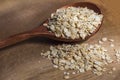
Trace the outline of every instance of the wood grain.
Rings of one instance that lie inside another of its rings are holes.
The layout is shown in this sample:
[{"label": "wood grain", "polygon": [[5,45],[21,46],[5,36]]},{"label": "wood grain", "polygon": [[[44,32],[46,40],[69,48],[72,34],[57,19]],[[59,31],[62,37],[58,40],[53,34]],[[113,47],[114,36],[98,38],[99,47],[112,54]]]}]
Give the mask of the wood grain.
[{"label": "wood grain", "polygon": [[[49,17],[51,12],[52,12],[58,8],[66,4],[79,1],[89,1],[97,4],[101,9],[104,15],[104,19],[103,24],[99,32],[91,38],[85,42],[87,42],[92,44],[97,43],[97,41],[102,37],[114,38],[115,42],[116,48],[120,48],[120,22],[119,23],[120,15],[120,9],[119,0],[114,1],[112,0],[63,0],[58,0],[60,1],[54,0],[26,0],[1,0],[0,3],[0,39],[6,38],[11,35],[29,30],[30,30],[40,25],[45,19]],[[11,47],[9,47],[0,50],[0,80],[63,80],[63,71],[58,70],[53,68],[51,63],[48,59],[40,57],[40,53],[43,51],[47,51],[48,50],[50,45],[54,45],[59,44],[53,41],[48,39],[38,38],[34,38],[29,40],[28,40],[18,44]],[[104,73],[104,75],[100,76],[96,76],[94,75],[90,72],[85,73],[71,76],[70,80],[120,80],[120,65],[115,63],[114,63],[107,66],[108,69],[113,66],[114,66],[118,69],[112,74]],[[110,55],[112,55],[112,48],[109,52]],[[103,45],[108,49],[109,45]]]},{"label": "wood grain", "polygon": [[54,36],[53,33],[50,33],[47,28],[42,25],[41,26],[36,28],[32,30],[21,33],[13,35],[5,39],[1,40],[0,41],[0,49],[10,46],[23,41],[37,36],[40,37],[47,37]]}]

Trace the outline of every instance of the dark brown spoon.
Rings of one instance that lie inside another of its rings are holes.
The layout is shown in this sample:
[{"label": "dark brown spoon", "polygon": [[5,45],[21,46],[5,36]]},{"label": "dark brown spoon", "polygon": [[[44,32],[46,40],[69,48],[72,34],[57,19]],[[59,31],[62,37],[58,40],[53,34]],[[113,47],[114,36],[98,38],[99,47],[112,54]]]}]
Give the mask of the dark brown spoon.
[{"label": "dark brown spoon", "polygon": [[[73,39],[68,39],[60,37],[59,38],[54,35],[54,33],[50,32],[47,28],[42,25],[44,24],[41,25],[38,27],[34,29],[33,30],[18,34],[11,36],[6,39],[0,41],[0,48],[5,48],[3,47],[9,46],[22,41],[36,36],[45,37],[55,40],[59,41],[68,42],[74,42],[83,41],[89,38],[97,32],[101,26],[101,23],[96,30],[89,36],[87,36],[84,40],[82,39],[81,38],[72,40]],[[88,8],[93,10],[97,13],[101,14],[101,12],[99,8],[94,4],[89,2],[77,2],[79,3],[75,3],[64,6],[61,8],[66,8],[70,6],[79,7],[88,7]],[[47,20],[43,23],[47,23],[49,21]]]}]

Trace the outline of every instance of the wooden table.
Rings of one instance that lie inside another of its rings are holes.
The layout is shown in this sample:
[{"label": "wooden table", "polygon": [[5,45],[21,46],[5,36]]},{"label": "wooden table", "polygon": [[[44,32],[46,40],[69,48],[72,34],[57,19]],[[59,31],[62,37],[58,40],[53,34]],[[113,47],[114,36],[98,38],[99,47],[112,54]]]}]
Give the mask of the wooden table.
[{"label": "wooden table", "polygon": [[[116,48],[120,47],[120,19],[120,1],[118,0],[58,0],[30,0],[0,0],[0,40],[6,38],[11,35],[29,30],[30,30],[40,25],[44,20],[48,18],[53,11],[62,6],[69,3],[80,1],[89,1],[97,4],[101,9],[104,15],[104,21],[102,27],[98,33],[94,36],[85,42],[92,43],[97,43],[97,41],[103,37],[112,38],[116,41],[115,42]],[[48,50],[50,45],[56,44],[57,43],[53,41],[48,39],[36,37],[36,38],[31,39],[6,48],[0,50],[0,80],[63,80],[63,71],[58,70],[53,68],[51,63],[48,59],[40,57],[40,53],[43,51],[41,50],[46,51]],[[88,72],[71,76],[70,80],[120,80],[120,64],[113,63],[107,68],[114,66],[118,69],[112,73],[114,74],[103,73],[105,74],[101,76],[96,76],[90,72]],[[112,54],[112,51],[111,53],[108,54]],[[108,45],[105,46],[108,47]]]}]

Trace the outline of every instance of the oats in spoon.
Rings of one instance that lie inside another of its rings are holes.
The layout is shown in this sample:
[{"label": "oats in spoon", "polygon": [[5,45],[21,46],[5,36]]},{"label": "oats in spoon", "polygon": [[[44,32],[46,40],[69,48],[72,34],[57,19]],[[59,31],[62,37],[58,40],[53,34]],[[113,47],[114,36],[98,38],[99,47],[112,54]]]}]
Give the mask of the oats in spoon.
[{"label": "oats in spoon", "polygon": [[90,9],[89,10],[86,6],[85,8],[81,7],[69,7],[67,8],[63,8],[59,9],[58,8],[56,12],[51,14],[51,18],[49,20],[48,24],[44,24],[44,26],[45,26],[53,32],[55,33],[56,37],[62,37],[68,39],[77,39],[79,38],[86,39],[84,38],[92,34],[99,26],[97,25],[101,24],[101,23],[103,16],[102,14],[99,14]]}]

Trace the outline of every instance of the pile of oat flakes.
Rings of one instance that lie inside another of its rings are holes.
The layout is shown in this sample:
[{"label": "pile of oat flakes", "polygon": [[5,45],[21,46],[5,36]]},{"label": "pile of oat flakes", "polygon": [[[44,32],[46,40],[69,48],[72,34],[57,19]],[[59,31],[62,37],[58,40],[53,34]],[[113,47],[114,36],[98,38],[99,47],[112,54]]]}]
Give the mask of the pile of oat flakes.
[{"label": "pile of oat flakes", "polygon": [[92,10],[87,8],[88,7],[82,8],[84,7],[67,7],[69,8],[65,8],[57,9],[58,10],[54,13],[52,13],[47,25],[45,22],[44,26],[45,26],[49,29],[54,33],[55,33],[56,37],[61,37],[69,39],[79,39],[77,38],[86,39],[84,38],[92,34],[99,26],[99,23],[100,25],[103,17],[103,15],[101,14],[99,14]]},{"label": "pile of oat flakes", "polygon": [[[50,59],[53,64],[53,67],[62,70],[64,70],[64,77],[65,79],[69,79],[70,78],[70,74],[73,74],[84,73],[90,70],[91,71],[95,74],[98,75],[102,75],[105,70],[106,72],[106,66],[111,63],[113,62],[113,60],[110,56],[108,52],[108,49],[102,46],[104,43],[105,42],[110,42],[110,47],[114,48],[114,40],[112,39],[108,39],[105,37],[103,37],[103,38],[99,40],[97,44],[90,44],[86,43],[78,44],[64,44],[55,46],[51,46],[49,50],[46,52],[41,53],[41,55]],[[103,16],[102,14],[95,13],[94,11],[87,8],[86,7],[84,8],[78,7],[80,8],[70,7],[66,8],[58,9],[55,13],[51,14],[51,17],[48,23],[43,25],[45,26],[55,33],[56,37],[61,37],[73,39],[80,38],[85,39],[86,36],[90,35],[95,31],[99,24],[101,24],[101,23]],[[114,52],[116,57],[116,61],[120,62],[120,51],[116,49],[114,49]],[[114,66],[111,71],[108,73],[113,73],[111,72],[116,70],[116,68]],[[72,70],[72,72],[69,72],[69,70]]]},{"label": "pile of oat flakes", "polygon": [[[115,41],[112,39],[108,39],[105,37],[103,38],[97,42],[99,43],[97,44],[89,44],[85,43],[81,44],[64,44],[55,46],[51,46],[50,49],[51,50],[46,51],[48,52],[41,53],[42,56],[46,57],[51,60],[52,64],[53,62],[53,67],[56,68],[61,69],[59,70],[64,70],[64,77],[65,79],[69,79],[71,73],[72,74],[84,73],[90,70],[91,71],[95,74],[98,75],[102,75],[104,71],[108,70],[106,68],[106,66],[109,64],[113,62],[113,60],[110,56],[108,52],[108,48],[107,50],[106,48],[102,46],[105,42],[110,42],[110,47],[113,48],[115,46],[113,42]],[[120,59],[120,51],[116,49],[114,49],[115,54],[116,58],[116,59],[119,63]],[[114,67],[111,69],[112,71],[107,72],[111,74],[112,72],[116,70],[116,68]],[[68,70],[72,70],[72,72],[68,72],[70,71]],[[67,69],[68,71],[66,71]]]}]

